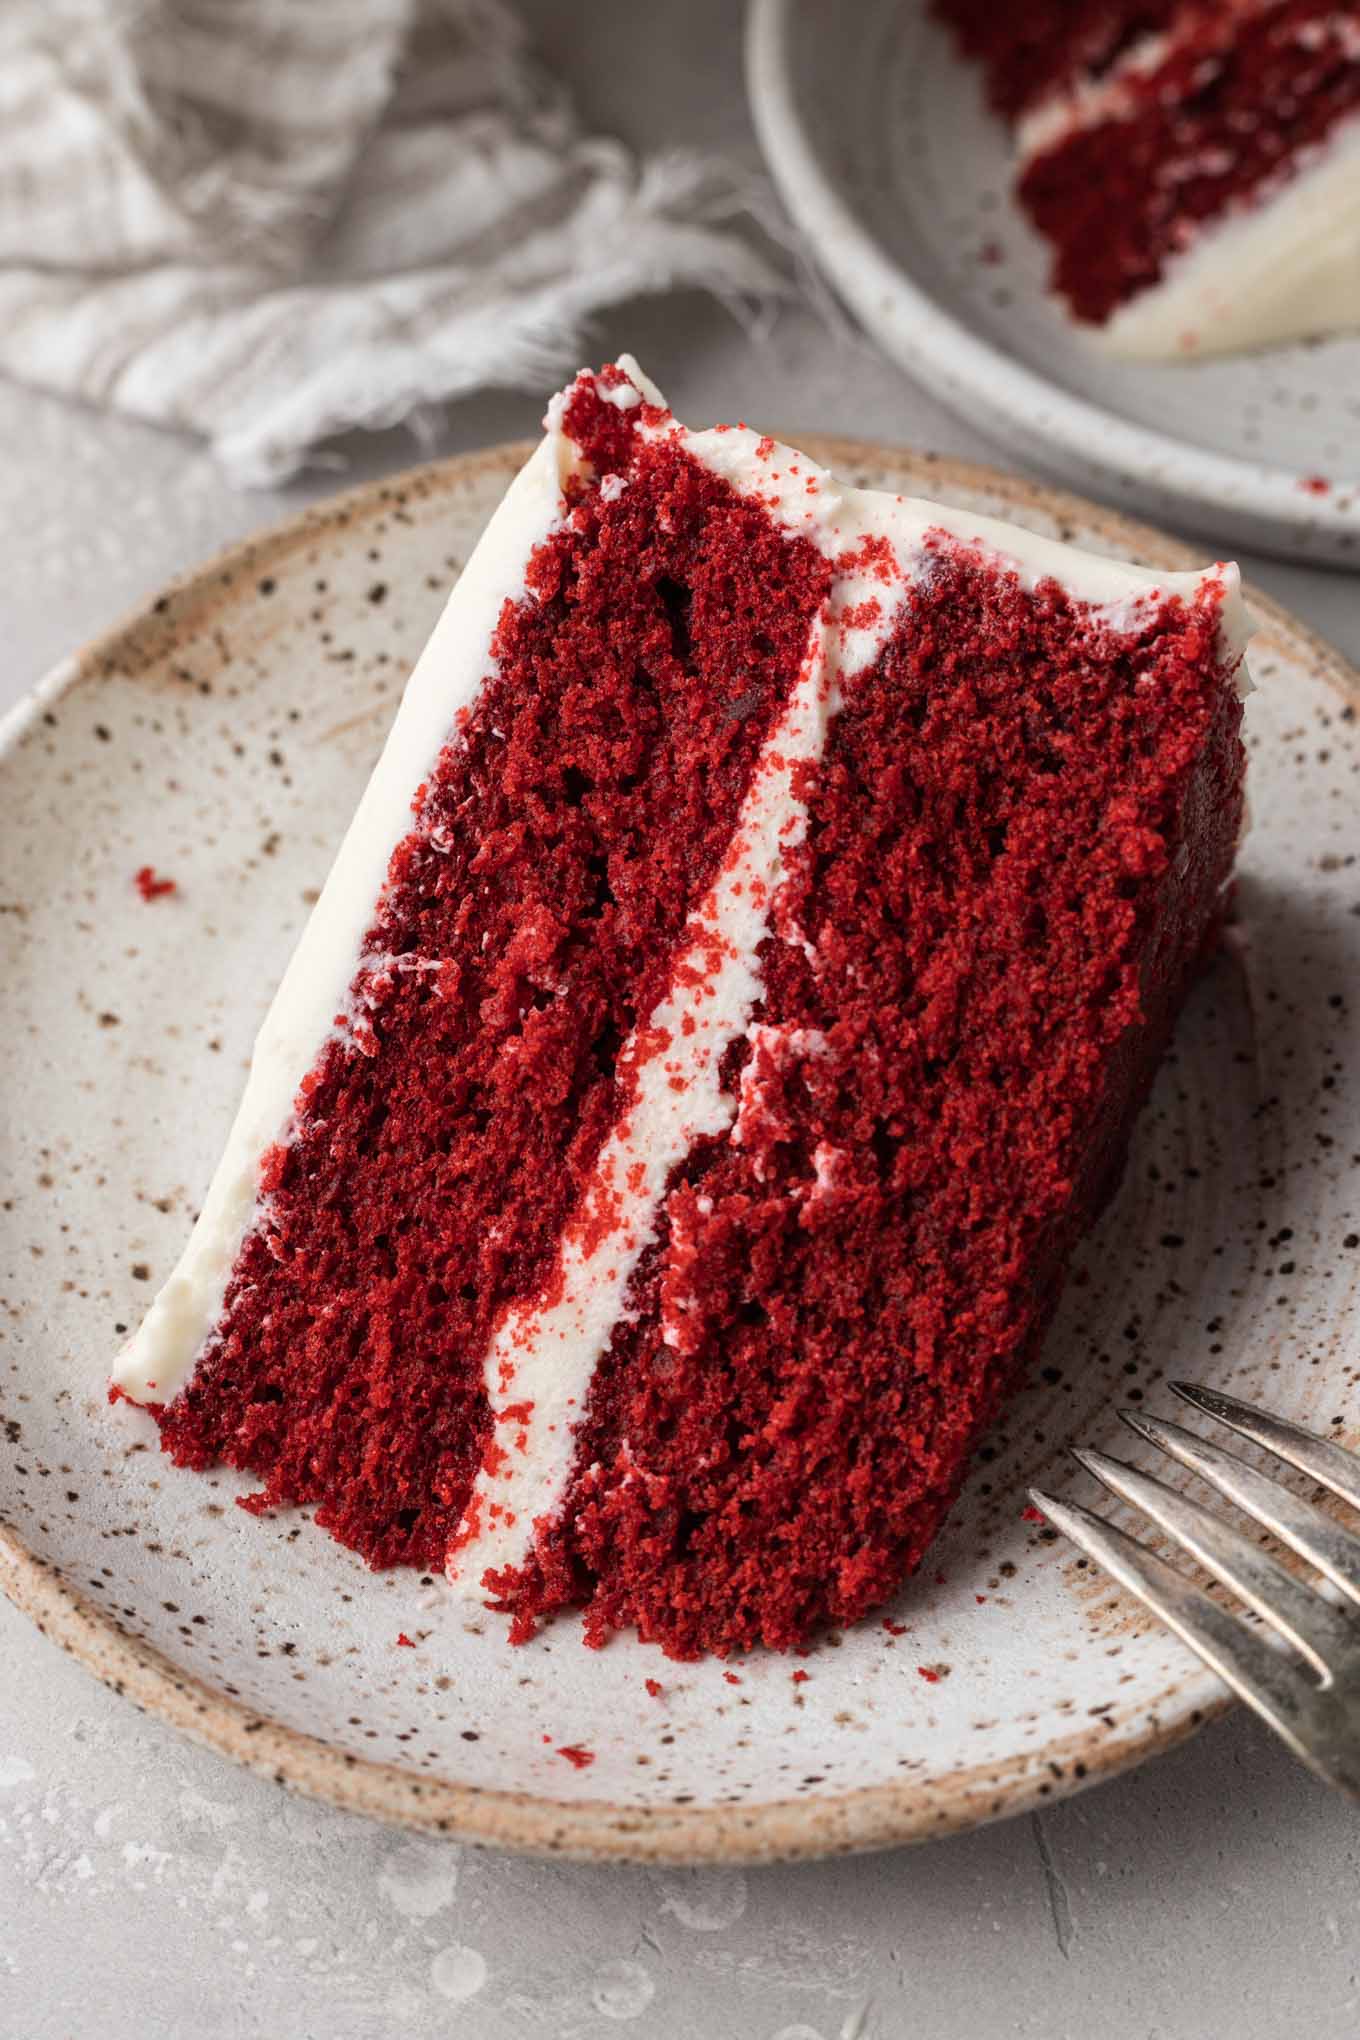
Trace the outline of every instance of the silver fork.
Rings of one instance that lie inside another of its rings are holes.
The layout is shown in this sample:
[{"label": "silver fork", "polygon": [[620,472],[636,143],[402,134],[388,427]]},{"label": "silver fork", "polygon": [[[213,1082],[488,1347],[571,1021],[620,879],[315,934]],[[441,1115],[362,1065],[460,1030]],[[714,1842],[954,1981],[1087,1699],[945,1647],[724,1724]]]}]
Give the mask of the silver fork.
[{"label": "silver fork", "polygon": [[[1343,1599],[1334,1602],[1290,1572],[1251,1538],[1181,1491],[1099,1451],[1074,1448],[1074,1457],[1112,1493],[1140,1512],[1260,1618],[1263,1629],[1226,1610],[1177,1570],[1120,1529],[1085,1508],[1031,1489],[1032,1500],[1051,1522],[1168,1625],[1250,1705],[1315,1773],[1353,1798],[1360,1798],[1360,1537],[1234,1454],[1174,1423],[1124,1409],[1118,1414],[1135,1432],[1213,1486],[1332,1583]],[[1360,1508],[1360,1458],[1337,1444],[1222,1393],[1186,1383],[1172,1383],[1180,1399],[1283,1460],[1348,1503]]]}]

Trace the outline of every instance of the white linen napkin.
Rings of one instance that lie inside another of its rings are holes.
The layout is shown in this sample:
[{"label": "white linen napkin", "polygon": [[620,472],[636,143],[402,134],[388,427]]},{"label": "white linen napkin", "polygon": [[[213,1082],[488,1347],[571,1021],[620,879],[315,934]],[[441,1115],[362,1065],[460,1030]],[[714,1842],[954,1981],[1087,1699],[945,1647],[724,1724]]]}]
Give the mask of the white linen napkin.
[{"label": "white linen napkin", "polygon": [[638,165],[617,141],[582,135],[565,96],[534,64],[518,21],[502,0],[6,0],[0,26],[0,374],[208,437],[235,481],[262,485],[287,477],[318,442],[344,429],[428,420],[431,407],[481,386],[543,388],[575,360],[589,313],[631,295],[698,283],[737,303],[779,289],[777,272],[732,225],[747,203],[737,175],[692,156],[671,154]]}]

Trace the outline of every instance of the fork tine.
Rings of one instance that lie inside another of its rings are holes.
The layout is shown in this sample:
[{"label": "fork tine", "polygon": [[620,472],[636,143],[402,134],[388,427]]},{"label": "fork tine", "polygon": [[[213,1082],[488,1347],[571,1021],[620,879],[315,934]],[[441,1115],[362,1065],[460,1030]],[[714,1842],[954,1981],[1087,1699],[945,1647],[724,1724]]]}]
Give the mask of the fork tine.
[{"label": "fork tine", "polygon": [[1228,1451],[1171,1422],[1131,1412],[1126,1419],[1139,1434],[1197,1474],[1238,1505],[1334,1583],[1354,1602],[1360,1603],[1360,1538],[1331,1520],[1323,1512]]},{"label": "fork tine", "polygon": [[1094,1450],[1074,1449],[1074,1458],[1115,1495],[1143,1513],[1223,1585],[1238,1595],[1264,1620],[1295,1645],[1325,1678],[1355,1637],[1354,1627],[1245,1535],[1191,1497],[1121,1461]]},{"label": "fork tine", "polygon": [[1236,1398],[1195,1384],[1174,1382],[1169,1385],[1183,1401],[1226,1424],[1252,1442],[1276,1454],[1347,1501],[1360,1508],[1360,1458],[1334,1441],[1322,1438],[1300,1426],[1258,1410]]},{"label": "fork tine", "polygon": [[1181,1637],[1235,1692],[1267,1720],[1297,1754],[1310,1761],[1300,1733],[1310,1699],[1317,1690],[1295,1663],[1282,1656],[1262,1635],[1220,1607],[1163,1560],[1122,1531],[1079,1505],[1061,1503],[1038,1489],[1030,1489],[1032,1500],[1051,1522]]}]

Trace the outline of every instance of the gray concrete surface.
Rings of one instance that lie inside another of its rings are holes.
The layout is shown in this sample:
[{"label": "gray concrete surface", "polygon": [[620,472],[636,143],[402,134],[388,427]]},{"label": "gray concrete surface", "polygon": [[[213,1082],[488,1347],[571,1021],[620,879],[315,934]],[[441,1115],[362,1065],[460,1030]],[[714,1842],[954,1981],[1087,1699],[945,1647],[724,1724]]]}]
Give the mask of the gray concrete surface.
[{"label": "gray concrete surface", "polygon": [[[1054,2040],[1337,2040],[1360,2033],[1360,1824],[1239,1715],[1139,1773],[1044,1814],[912,1853],[765,1871],[686,1873],[547,1867],[412,1840],[293,1799],[188,1745],[104,1691],[0,1602],[0,2034],[19,2040],[120,2040],[162,2035],[367,2040],[465,2033],[489,2040],[587,2040],[629,2027],[653,2040],[983,2040],[995,2034]],[[65,653],[183,565],[341,479],[333,471],[273,496],[234,494],[195,446],[0,386],[0,532],[3,560],[0,708]],[[600,323],[592,355],[635,350],[683,414],[870,435],[986,458],[988,448],[860,345],[791,309],[757,350],[717,307],[689,298],[627,308]],[[735,6],[533,3],[541,38],[593,120],[647,146],[683,139],[748,151]],[[1260,583],[1360,657],[1356,581],[1246,559]],[[459,405],[436,452],[534,430],[537,405],[505,397]],[[344,448],[350,480],[412,458],[411,443],[396,435]]]}]

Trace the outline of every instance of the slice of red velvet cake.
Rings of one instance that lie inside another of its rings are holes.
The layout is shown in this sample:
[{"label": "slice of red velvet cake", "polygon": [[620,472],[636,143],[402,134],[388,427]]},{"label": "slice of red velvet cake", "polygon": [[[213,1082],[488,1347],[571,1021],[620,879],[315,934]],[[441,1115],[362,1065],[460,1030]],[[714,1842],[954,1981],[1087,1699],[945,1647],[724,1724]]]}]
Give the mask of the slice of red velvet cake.
[{"label": "slice of red velvet cake", "polygon": [[1360,327],[1360,8],[1332,0],[1060,0],[932,0],[965,52],[982,64],[990,101],[1016,129],[1018,201],[1052,249],[1052,285],[1077,319],[1117,352],[1158,358],[1221,352]]},{"label": "slice of red velvet cake", "polygon": [[1242,814],[1241,663],[1246,624],[1234,568],[1156,575],[957,510],[843,486],[801,454],[740,427],[688,432],[629,361],[571,386],[453,591],[259,1040],[243,1105],[186,1252],[115,1371],[116,1390],[154,1409],[167,1451],[186,1467],[226,1462],[257,1475],[256,1509],[299,1503],[374,1564],[446,1568],[458,1589],[508,1610],[519,1638],[556,1608],[583,1605],[589,1642],[629,1626],[679,1656],[799,1643],[823,1620],[850,1621],[890,1596],[935,1536],[979,1433],[1044,1333],[1072,1247],[1110,1189],[1191,972],[1217,929]]}]

